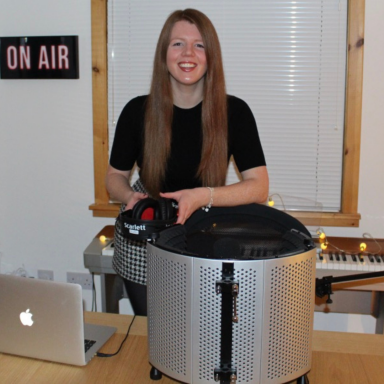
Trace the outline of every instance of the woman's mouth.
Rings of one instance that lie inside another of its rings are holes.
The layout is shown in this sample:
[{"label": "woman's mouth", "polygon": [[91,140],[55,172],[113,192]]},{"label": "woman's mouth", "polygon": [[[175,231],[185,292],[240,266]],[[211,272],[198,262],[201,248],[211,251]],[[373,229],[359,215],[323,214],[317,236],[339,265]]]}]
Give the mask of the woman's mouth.
[{"label": "woman's mouth", "polygon": [[190,71],[197,67],[197,65],[196,63],[186,62],[182,62],[178,64],[180,68],[184,71]]}]

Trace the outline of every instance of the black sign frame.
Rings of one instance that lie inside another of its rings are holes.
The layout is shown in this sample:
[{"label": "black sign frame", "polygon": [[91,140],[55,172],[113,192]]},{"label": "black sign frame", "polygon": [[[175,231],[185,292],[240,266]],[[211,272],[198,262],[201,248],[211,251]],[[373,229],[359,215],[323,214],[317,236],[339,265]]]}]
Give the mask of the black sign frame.
[{"label": "black sign frame", "polygon": [[78,36],[23,36],[19,37],[0,37],[0,79],[79,79],[79,49]]}]

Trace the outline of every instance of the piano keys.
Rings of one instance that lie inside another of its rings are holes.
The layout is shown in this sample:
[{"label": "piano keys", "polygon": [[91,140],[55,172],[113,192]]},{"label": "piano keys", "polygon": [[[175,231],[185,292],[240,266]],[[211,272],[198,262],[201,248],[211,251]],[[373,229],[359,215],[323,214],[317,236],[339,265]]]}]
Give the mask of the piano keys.
[{"label": "piano keys", "polygon": [[324,251],[321,249],[317,248],[316,261],[316,270],[321,269],[319,270],[339,271],[341,270],[359,272],[369,272],[384,271],[384,253],[378,254],[373,254],[351,253],[335,251]]},{"label": "piano keys", "polygon": [[114,254],[114,243],[115,242],[111,241],[102,249],[102,256],[111,256],[111,258]]}]

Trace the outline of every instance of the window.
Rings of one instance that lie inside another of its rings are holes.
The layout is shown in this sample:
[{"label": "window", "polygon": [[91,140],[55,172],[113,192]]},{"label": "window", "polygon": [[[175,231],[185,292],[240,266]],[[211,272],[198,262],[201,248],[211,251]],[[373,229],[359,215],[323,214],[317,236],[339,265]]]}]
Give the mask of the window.
[{"label": "window", "polygon": [[[341,179],[341,204],[332,212],[330,208],[328,212],[314,212],[306,210],[289,212],[306,224],[311,225],[329,225],[358,226],[357,201],[361,106],[361,98],[363,34],[363,2],[359,0],[349,1],[348,45],[349,43],[346,94],[346,108],[344,130],[344,150],[339,149],[342,160],[339,167],[343,175]],[[104,177],[109,155],[109,147],[107,99],[107,47],[106,36],[107,2],[93,1],[92,6],[93,40],[94,123],[95,167],[95,203],[91,207],[95,216],[117,216],[117,206],[110,204],[104,185]],[[260,126],[259,113],[255,113],[264,147],[266,146]],[[249,103],[248,95],[243,96],[234,90],[233,93],[242,97]],[[165,18],[161,17],[161,24],[157,29],[157,35]],[[220,33],[220,25],[213,19],[215,25]],[[224,63],[225,59],[225,46],[223,46]],[[122,107],[118,106],[118,114]],[[269,166],[268,154],[267,152],[267,161]],[[212,18],[210,12],[206,12]],[[136,91],[135,95],[141,92]],[[153,55],[154,47],[151,53]],[[108,114],[112,116],[113,112]]]}]

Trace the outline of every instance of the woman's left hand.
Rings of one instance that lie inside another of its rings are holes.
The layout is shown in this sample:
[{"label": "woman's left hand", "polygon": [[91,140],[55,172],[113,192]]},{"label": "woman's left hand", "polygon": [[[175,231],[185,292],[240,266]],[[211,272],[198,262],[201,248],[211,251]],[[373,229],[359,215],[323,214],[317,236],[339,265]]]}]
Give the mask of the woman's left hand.
[{"label": "woman's left hand", "polygon": [[253,203],[257,203],[264,204],[268,198],[269,180],[266,166],[260,166],[241,172],[242,180],[234,184],[217,187],[214,190],[207,187],[200,187],[192,189],[187,189],[169,193],[160,193],[161,197],[177,200],[179,206],[179,210],[177,224],[184,224],[187,219],[197,210],[204,206],[211,204],[218,207],[229,207]]},{"label": "woman's left hand", "polygon": [[184,224],[187,219],[197,210],[203,206],[209,203],[210,199],[210,192],[208,188],[200,187],[202,188],[187,189],[174,192],[164,193],[160,193],[160,196],[164,198],[173,199],[178,202],[178,218],[176,224]]}]

